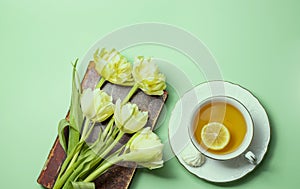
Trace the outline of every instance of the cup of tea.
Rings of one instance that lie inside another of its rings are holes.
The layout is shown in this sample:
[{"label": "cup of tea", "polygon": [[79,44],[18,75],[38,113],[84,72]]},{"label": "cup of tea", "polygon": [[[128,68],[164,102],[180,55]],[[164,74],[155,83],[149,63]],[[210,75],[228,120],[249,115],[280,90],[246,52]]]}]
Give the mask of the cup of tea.
[{"label": "cup of tea", "polygon": [[201,153],[210,158],[217,160],[228,160],[243,155],[250,163],[255,164],[256,162],[256,158],[253,152],[249,151],[248,148],[253,138],[253,122],[250,114],[244,105],[237,100],[233,98],[225,96],[215,96],[206,99],[199,103],[199,105],[194,109],[191,121],[189,125],[189,135],[191,140],[194,145]]}]

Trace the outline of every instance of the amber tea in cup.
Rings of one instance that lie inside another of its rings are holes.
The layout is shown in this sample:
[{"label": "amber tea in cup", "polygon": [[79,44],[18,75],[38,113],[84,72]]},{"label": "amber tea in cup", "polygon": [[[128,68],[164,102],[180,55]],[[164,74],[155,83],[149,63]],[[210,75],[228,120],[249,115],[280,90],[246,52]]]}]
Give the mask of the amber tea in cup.
[{"label": "amber tea in cup", "polygon": [[[247,149],[251,142],[253,134],[253,125],[251,117],[249,113],[245,107],[235,99],[228,97],[219,96],[209,98],[200,103],[199,106],[195,109],[193,117],[190,128],[190,136],[194,144],[200,152],[209,157],[220,160],[225,160],[233,158],[238,156],[243,153]],[[221,135],[224,128],[226,130],[226,134],[223,133],[227,140],[225,145],[220,149],[210,147],[205,144],[203,137],[207,137],[204,132],[203,135],[204,129],[213,124],[223,128],[218,131]]]}]

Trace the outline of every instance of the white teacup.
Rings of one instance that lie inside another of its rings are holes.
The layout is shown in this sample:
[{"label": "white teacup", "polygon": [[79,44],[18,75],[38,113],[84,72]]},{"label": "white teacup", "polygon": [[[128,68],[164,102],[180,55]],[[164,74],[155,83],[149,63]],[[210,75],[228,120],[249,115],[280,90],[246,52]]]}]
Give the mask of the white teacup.
[{"label": "white teacup", "polygon": [[[210,158],[217,160],[228,160],[243,155],[250,163],[255,164],[256,160],[255,154],[247,150],[252,140],[253,136],[253,122],[249,112],[248,111],[245,106],[235,99],[230,97],[222,96],[215,96],[207,99],[199,103],[199,105],[193,110],[193,114],[191,118],[191,122],[189,125],[189,135],[191,140],[194,145],[201,153]],[[214,150],[209,148],[204,145],[201,138],[202,134],[200,134],[204,126],[212,122],[216,122],[216,120],[227,128],[230,134],[230,139],[228,144],[223,149],[219,150]]]}]

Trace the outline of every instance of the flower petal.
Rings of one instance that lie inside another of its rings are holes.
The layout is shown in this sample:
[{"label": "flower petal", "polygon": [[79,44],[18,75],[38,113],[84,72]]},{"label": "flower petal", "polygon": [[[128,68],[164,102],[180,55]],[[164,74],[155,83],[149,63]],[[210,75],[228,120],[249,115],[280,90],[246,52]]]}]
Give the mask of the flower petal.
[{"label": "flower petal", "polygon": [[85,90],[84,90],[81,96],[81,105],[82,111],[84,115],[85,116],[89,119],[93,119],[95,115],[94,103],[93,96],[94,98],[93,91],[89,88]]}]

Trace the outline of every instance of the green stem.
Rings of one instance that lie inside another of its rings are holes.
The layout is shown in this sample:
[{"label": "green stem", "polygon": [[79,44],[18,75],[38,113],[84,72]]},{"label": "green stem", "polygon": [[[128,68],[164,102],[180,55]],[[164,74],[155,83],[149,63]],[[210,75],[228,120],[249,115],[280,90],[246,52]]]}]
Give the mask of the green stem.
[{"label": "green stem", "polygon": [[120,154],[125,147],[125,145],[124,145],[121,147],[116,151],[107,157],[106,160],[109,160],[116,156],[116,157],[119,156],[120,156]]},{"label": "green stem", "polygon": [[104,158],[115,146],[123,136],[125,133],[121,131],[120,131],[118,135],[111,145],[107,147],[105,151],[102,153],[101,153],[100,157]]},{"label": "green stem", "polygon": [[121,130],[117,127],[114,128],[116,129],[114,129],[112,134],[112,138],[115,138],[116,134]]},{"label": "green stem", "polygon": [[83,137],[85,137],[86,134],[88,130],[90,122],[90,120],[86,118],[85,122],[81,136],[80,141],[82,141]]},{"label": "green stem", "polygon": [[97,158],[92,161],[92,164],[95,165],[96,165],[101,162],[104,157],[111,151],[122,137],[124,135],[123,131],[122,133],[120,132],[114,141],[111,137],[106,143],[106,145],[105,145],[96,153],[99,154]]},{"label": "green stem", "polygon": [[94,141],[94,143],[89,147],[92,149],[98,145],[98,143],[102,142],[101,141],[101,137],[103,133],[102,129],[100,128],[97,139],[98,140]]},{"label": "green stem", "polygon": [[62,187],[66,182],[69,177],[73,172],[75,169],[81,162],[76,162],[76,163],[72,165],[73,166],[69,168],[60,179],[56,181],[54,187],[53,185],[53,189],[58,189],[62,188]]},{"label": "green stem", "polygon": [[98,151],[101,151],[101,148],[102,150],[105,145],[102,141],[97,139],[98,140],[94,142],[96,143],[92,144],[92,145],[89,149],[93,150],[96,154],[100,152]]},{"label": "green stem", "polygon": [[100,89],[106,80],[102,77],[101,78],[97,84],[95,88],[99,88]]},{"label": "green stem", "polygon": [[61,176],[65,171],[67,167],[69,164],[69,163],[74,155],[77,151],[78,148],[82,148],[81,147],[83,144],[83,142],[79,142],[81,143],[78,143],[74,149],[72,151],[67,157],[64,161],[61,168],[60,172],[57,178],[57,180],[59,180]]},{"label": "green stem", "polygon": [[101,138],[102,136],[101,140],[102,139],[103,142],[104,140],[107,136],[107,134],[110,130],[113,125],[115,118],[114,120],[114,115],[110,120],[105,129],[103,132]]},{"label": "green stem", "polygon": [[61,188],[61,186],[65,183],[61,180],[65,180],[66,175],[70,174],[69,172],[73,169],[69,168],[67,171],[66,169],[69,164],[69,163],[76,152],[77,152],[78,148],[82,148],[81,147],[83,144],[83,142],[79,142],[81,143],[78,143],[76,147],[73,150],[70,155],[68,155],[64,162],[62,166],[59,174],[56,181],[54,186],[53,189],[57,189]]},{"label": "green stem", "polygon": [[134,94],[137,90],[139,87],[137,83],[136,82],[129,92],[125,98],[123,99],[122,104],[126,104]]},{"label": "green stem", "polygon": [[105,143],[109,138],[113,138],[111,139],[115,138],[116,134],[118,133],[120,129],[118,127],[114,127],[114,128],[115,129],[111,128],[108,134],[106,140],[105,138]]},{"label": "green stem", "polygon": [[86,178],[85,178],[83,182],[90,182],[94,180],[98,177],[105,171],[114,164],[122,160],[120,157],[114,157],[116,158],[112,158],[110,161],[106,160],[104,161],[105,163],[100,166],[94,171]]},{"label": "green stem", "polygon": [[84,163],[82,163],[76,168],[75,169],[72,173],[68,178],[65,183],[62,189],[67,188],[69,188],[71,183],[72,182],[77,180],[75,180],[76,178],[80,173],[83,169],[84,167]]},{"label": "green stem", "polygon": [[[120,132],[117,138],[116,137],[116,142],[111,141],[109,141],[114,143],[105,146],[101,149],[105,151],[103,152],[89,163],[90,169],[91,171],[95,169],[99,163],[103,160],[103,156],[104,157],[111,151],[118,141],[122,138],[123,134],[121,133]],[[81,172],[82,168],[82,166],[86,166],[82,164],[81,163],[78,167],[74,166],[74,164],[72,168],[76,168],[74,172],[71,175],[66,182],[67,183],[65,187],[66,187],[70,184],[67,182],[70,182],[74,180]],[[107,158],[107,159],[111,159],[116,156],[121,152],[124,147],[123,145],[122,147],[108,157]],[[68,173],[65,174],[69,174],[69,171]],[[86,173],[87,174],[89,171]]]},{"label": "green stem", "polygon": [[88,138],[92,132],[95,125],[95,122],[93,122],[91,126],[85,135],[82,135],[80,141],[84,141],[88,139]]}]

